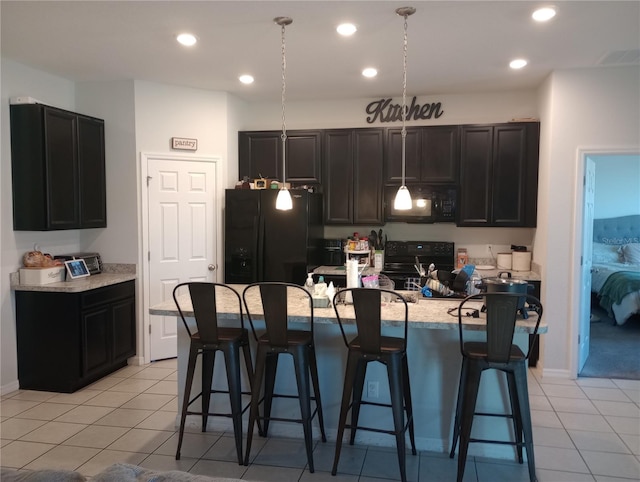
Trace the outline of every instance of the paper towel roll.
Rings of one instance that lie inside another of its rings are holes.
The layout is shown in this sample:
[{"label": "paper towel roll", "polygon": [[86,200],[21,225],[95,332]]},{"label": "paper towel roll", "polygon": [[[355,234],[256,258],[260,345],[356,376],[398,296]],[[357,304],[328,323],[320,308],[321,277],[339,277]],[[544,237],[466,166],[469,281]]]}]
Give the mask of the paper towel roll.
[{"label": "paper towel roll", "polygon": [[513,271],[531,271],[531,252],[522,252],[514,251],[512,254],[512,267]]},{"label": "paper towel roll", "polygon": [[[355,288],[360,287],[359,270],[359,263],[357,259],[353,259],[351,260],[347,260],[346,265],[346,284],[347,288]],[[353,301],[350,291],[344,295],[345,297],[344,301],[347,303],[352,303]]]},{"label": "paper towel roll", "polygon": [[346,275],[346,280],[347,288],[355,288],[360,286],[359,279],[359,264],[357,259],[347,260]]},{"label": "paper towel roll", "polygon": [[498,253],[497,256],[497,268],[500,269],[505,269],[509,270],[512,269],[512,253]]}]

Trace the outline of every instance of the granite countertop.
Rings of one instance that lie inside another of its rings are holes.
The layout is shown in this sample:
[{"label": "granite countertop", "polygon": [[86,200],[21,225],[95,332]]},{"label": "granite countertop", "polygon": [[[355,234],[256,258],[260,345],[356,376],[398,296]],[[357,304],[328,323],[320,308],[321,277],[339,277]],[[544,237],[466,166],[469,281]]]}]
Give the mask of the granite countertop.
[{"label": "granite countertop", "polygon": [[[495,269],[484,270],[476,269],[475,274],[482,278],[495,277],[500,273],[506,272],[510,273],[512,278],[533,281],[537,281],[541,280],[540,274],[533,271],[517,271],[494,268]],[[320,266],[312,272],[317,275],[330,276],[346,276],[346,268],[343,266]],[[367,267],[361,275],[366,276],[380,273],[373,268]]]},{"label": "granite countertop", "polygon": [[[457,309],[461,299],[422,299],[416,303],[408,303],[409,328],[458,330],[458,317],[448,313],[450,309]],[[308,298],[294,290],[289,300],[288,312],[291,322],[307,323],[309,319]],[[404,319],[404,306],[401,302],[383,303],[382,308],[383,325],[390,326],[401,326]],[[227,293],[217,297],[219,319],[234,320],[238,318],[238,301]],[[150,307],[149,313],[153,315],[179,316],[175,303],[171,299]],[[321,324],[336,324],[337,320],[334,309],[330,308],[314,308],[314,322]],[[516,327],[516,332],[523,333],[532,333],[537,319],[536,313],[530,313],[528,320],[518,320]],[[482,314],[480,318],[465,317],[464,323],[465,329],[476,330],[484,330],[485,320]],[[256,292],[256,296],[248,296],[247,301],[254,319],[261,318],[262,308]],[[355,324],[353,305],[339,305],[341,316],[350,324]],[[193,316],[190,300],[187,294],[178,298],[186,316]],[[469,310],[482,308],[482,301],[468,303]],[[543,320],[540,325],[538,333],[547,333],[547,323]],[[231,285],[241,295],[245,285]]]},{"label": "granite countertop", "polygon": [[10,281],[11,289],[15,291],[30,291],[71,293],[87,291],[124,282],[137,279],[135,264],[104,264],[102,273],[97,274],[84,278],[73,280],[40,285],[28,284],[20,284],[20,279],[19,272],[10,273]]},{"label": "granite countertop", "polygon": [[[346,276],[346,266],[320,266],[313,270],[314,274],[326,276]],[[362,276],[367,276],[380,273],[372,267],[367,266],[362,272]]]},{"label": "granite countertop", "polygon": [[477,269],[473,272],[482,278],[495,277],[500,273],[504,273],[505,272],[510,273],[513,279],[517,279],[531,281],[540,281],[541,279],[540,274],[533,271],[517,271],[501,269],[494,268],[496,269],[492,269],[482,270]]}]

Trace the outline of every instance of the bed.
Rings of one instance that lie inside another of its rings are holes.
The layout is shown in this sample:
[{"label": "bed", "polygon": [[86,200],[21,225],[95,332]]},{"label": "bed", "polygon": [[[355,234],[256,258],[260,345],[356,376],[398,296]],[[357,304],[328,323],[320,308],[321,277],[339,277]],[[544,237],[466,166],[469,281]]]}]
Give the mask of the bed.
[{"label": "bed", "polygon": [[596,294],[601,307],[605,309],[618,325],[623,325],[632,315],[640,313],[640,214],[619,217],[598,219],[594,220],[591,291]]}]

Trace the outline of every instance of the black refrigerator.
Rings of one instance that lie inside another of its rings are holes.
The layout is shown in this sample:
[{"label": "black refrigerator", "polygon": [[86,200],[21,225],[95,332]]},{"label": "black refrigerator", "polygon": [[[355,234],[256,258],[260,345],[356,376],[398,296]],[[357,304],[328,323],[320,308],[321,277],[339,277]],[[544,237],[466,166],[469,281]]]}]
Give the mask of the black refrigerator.
[{"label": "black refrigerator", "polygon": [[225,282],[243,284],[261,281],[274,281],[289,282],[302,285],[307,277],[306,273],[321,264],[321,246],[323,230],[322,196],[318,193],[311,193],[305,190],[291,190],[293,209],[288,211],[280,211],[275,209],[278,190],[266,189],[262,190],[228,189],[225,193]]}]

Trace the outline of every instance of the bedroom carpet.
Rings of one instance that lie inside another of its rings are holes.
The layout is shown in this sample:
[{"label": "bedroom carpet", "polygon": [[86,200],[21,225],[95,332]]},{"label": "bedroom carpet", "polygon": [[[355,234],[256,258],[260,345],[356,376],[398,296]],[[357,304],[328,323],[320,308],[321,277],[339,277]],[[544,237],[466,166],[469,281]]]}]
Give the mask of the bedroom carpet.
[{"label": "bedroom carpet", "polygon": [[592,321],[590,325],[591,333],[590,354],[582,371],[579,375],[580,377],[629,379],[640,380],[640,358],[637,354],[640,350],[640,316],[635,315],[621,326],[614,325],[612,320],[608,317],[606,311],[598,307],[592,309],[592,314],[597,315],[598,321]]}]

